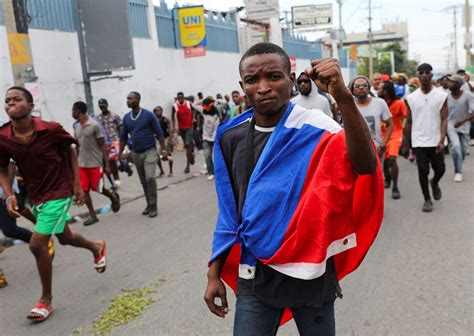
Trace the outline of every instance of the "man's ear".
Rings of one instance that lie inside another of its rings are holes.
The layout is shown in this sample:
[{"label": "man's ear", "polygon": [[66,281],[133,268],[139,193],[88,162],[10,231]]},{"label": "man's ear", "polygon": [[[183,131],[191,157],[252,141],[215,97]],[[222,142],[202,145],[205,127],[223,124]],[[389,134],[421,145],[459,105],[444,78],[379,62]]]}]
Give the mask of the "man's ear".
[{"label": "man's ear", "polygon": [[33,110],[35,106],[34,103],[30,103],[29,106],[30,104],[30,109]]},{"label": "man's ear", "polygon": [[241,88],[245,95],[245,92],[242,80],[241,81],[240,79],[239,84]]},{"label": "man's ear", "polygon": [[295,85],[296,80],[296,76],[295,72],[291,72],[289,78],[290,76],[290,80],[292,87]]}]

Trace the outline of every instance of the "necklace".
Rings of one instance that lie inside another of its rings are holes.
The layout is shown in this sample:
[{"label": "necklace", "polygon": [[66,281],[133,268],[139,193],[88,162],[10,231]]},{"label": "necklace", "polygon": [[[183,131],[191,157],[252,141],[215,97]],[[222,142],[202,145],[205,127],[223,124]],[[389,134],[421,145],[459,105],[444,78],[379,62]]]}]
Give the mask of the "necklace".
[{"label": "necklace", "polygon": [[140,109],[140,110],[136,117],[134,119],[133,115],[133,111],[132,110],[131,117],[130,115],[132,121],[136,121],[140,116],[142,112],[142,109]]}]

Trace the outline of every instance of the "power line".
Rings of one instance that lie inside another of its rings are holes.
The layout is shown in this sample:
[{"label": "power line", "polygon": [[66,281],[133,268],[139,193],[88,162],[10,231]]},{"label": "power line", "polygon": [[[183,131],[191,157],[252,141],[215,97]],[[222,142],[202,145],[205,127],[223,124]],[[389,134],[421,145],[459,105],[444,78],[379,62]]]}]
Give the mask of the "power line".
[{"label": "power line", "polygon": [[361,0],[357,7],[356,8],[351,14],[348,18],[344,23],[345,26],[352,18],[355,14],[360,8],[362,4],[364,1],[365,0]]}]

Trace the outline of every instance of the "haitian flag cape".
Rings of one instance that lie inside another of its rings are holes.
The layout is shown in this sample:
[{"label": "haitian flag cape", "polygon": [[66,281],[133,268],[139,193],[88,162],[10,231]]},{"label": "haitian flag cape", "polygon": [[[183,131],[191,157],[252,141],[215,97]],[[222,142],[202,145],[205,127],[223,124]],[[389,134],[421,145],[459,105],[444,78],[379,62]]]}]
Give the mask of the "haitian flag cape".
[{"label": "haitian flag cape", "polygon": [[[307,110],[291,102],[264,148],[256,164],[250,179],[240,222],[236,203],[228,170],[219,144],[221,135],[228,130],[249,120],[254,113],[252,109],[230,120],[218,129],[215,144],[215,173],[219,212],[214,236],[210,263],[230,249],[230,253],[222,270],[221,278],[236,292],[241,244],[260,261],[270,267],[291,277],[308,280],[317,278],[324,274],[327,259],[333,256],[336,272],[339,280],[357,268],[364,258],[377,235],[383,218],[384,190],[380,164],[373,175],[357,175],[348,156],[345,144],[345,133],[338,124],[319,110]],[[288,308],[282,319],[282,324],[292,318]]]}]

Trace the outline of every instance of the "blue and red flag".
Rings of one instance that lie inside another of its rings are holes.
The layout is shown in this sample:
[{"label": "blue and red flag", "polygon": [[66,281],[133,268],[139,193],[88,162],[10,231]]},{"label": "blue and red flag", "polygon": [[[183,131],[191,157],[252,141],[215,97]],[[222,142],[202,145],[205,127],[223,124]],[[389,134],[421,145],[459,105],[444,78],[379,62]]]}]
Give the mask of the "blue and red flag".
[{"label": "blue and red flag", "polygon": [[[279,272],[295,278],[310,280],[317,278],[324,274],[327,259],[333,256],[337,275],[340,280],[359,266],[376,237],[383,219],[384,191],[380,163],[373,175],[357,175],[347,153],[344,130],[320,110],[307,110],[291,102],[274,130],[258,160],[250,179],[240,221],[229,175],[219,144],[220,136],[228,130],[249,120],[254,113],[252,109],[230,120],[219,128],[215,142],[215,173],[219,212],[213,241],[211,262],[231,249],[221,274],[222,279],[235,291],[240,264],[245,263],[241,250],[245,251],[263,263]],[[285,322],[292,316],[287,312],[281,322]]]}]

